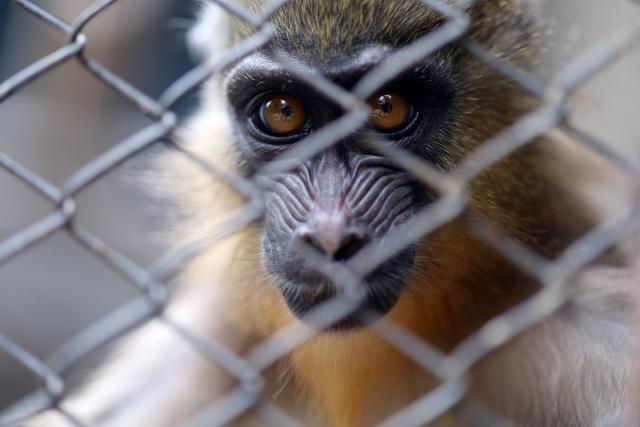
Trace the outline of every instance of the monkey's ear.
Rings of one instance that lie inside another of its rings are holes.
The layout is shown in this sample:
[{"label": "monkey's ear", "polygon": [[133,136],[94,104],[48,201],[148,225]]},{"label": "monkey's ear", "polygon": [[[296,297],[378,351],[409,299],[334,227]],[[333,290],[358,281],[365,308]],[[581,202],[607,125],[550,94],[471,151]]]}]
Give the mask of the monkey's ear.
[{"label": "monkey's ear", "polygon": [[227,47],[230,41],[230,31],[228,14],[219,6],[211,2],[202,2],[197,22],[187,33],[187,46],[194,57],[199,60],[205,60],[217,54]]}]

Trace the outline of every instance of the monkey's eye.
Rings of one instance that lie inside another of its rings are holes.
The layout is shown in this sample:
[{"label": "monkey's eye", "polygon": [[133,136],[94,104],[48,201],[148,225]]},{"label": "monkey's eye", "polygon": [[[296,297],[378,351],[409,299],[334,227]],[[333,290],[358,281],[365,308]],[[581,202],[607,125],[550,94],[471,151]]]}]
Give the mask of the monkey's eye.
[{"label": "monkey's eye", "polygon": [[404,128],[408,125],[413,114],[413,107],[405,98],[393,92],[382,91],[373,95],[368,101],[371,110],[370,115],[370,123],[379,131],[387,133],[395,132]]},{"label": "monkey's eye", "polygon": [[258,113],[261,124],[265,131],[275,136],[288,136],[302,131],[307,121],[307,114],[304,107],[300,101],[291,95],[277,94],[272,96],[260,105]]}]

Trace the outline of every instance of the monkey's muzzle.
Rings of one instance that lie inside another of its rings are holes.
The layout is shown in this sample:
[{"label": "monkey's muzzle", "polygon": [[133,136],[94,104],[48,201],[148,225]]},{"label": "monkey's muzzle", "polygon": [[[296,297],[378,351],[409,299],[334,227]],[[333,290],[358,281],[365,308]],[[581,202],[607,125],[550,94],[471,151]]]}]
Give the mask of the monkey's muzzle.
[{"label": "monkey's muzzle", "polygon": [[[310,231],[307,227],[303,227],[296,237],[317,250],[317,254],[326,260],[322,269],[293,249],[284,257],[278,257],[278,266],[274,265],[273,258],[269,263],[269,270],[275,278],[285,302],[294,315],[311,327],[326,331],[342,331],[366,326],[389,312],[395,305],[410,276],[414,264],[415,250],[412,246],[383,263],[356,284],[350,283],[356,288],[349,290],[343,283],[334,283],[328,275],[321,272],[334,268],[339,264],[347,263],[349,258],[367,244],[363,233],[353,228],[345,227],[343,237],[336,237],[339,233],[332,233],[331,227],[325,227],[322,235]],[[341,228],[334,225],[334,231]],[[332,258],[325,255],[331,252]]]},{"label": "monkey's muzzle", "polygon": [[[264,233],[262,237],[263,261],[266,271],[274,278],[287,305],[298,318],[313,327],[324,330],[344,330],[366,325],[390,311],[395,305],[413,270],[416,246],[410,246],[388,258],[383,258],[375,269],[358,274],[356,266],[362,260],[375,261],[372,257],[378,253],[381,245],[393,238],[395,227],[408,219],[421,207],[421,198],[424,191],[407,172],[400,170],[384,158],[365,154],[342,152],[336,147],[305,163],[298,169],[263,183],[266,193],[266,209]],[[339,267],[351,271],[359,280],[348,279],[334,273]]]}]

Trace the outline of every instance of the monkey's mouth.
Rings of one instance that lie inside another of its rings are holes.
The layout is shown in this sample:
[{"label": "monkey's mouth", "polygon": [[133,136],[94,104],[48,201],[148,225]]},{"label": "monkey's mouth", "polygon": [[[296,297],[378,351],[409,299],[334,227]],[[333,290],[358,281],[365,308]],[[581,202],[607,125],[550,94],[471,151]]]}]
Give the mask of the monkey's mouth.
[{"label": "monkey's mouth", "polygon": [[[367,326],[384,315],[393,308],[400,295],[401,286],[395,287],[391,290],[385,290],[383,295],[370,292],[360,300],[350,298],[335,291],[332,284],[328,283],[320,285],[321,289],[317,290],[300,290],[293,292],[283,292],[283,296],[291,312],[302,321],[313,328],[325,331],[344,331]],[[368,288],[372,285],[367,283]]]},{"label": "monkey's mouth", "polygon": [[385,315],[394,307],[407,283],[412,270],[415,252],[412,247],[384,263],[374,271],[366,276],[362,282],[363,290],[363,295],[359,297],[351,297],[347,294],[336,291],[340,288],[317,273],[308,271],[303,268],[298,268],[297,278],[288,277],[287,280],[277,280],[282,295],[290,311],[299,319],[312,328],[328,332],[346,331],[368,326]]}]

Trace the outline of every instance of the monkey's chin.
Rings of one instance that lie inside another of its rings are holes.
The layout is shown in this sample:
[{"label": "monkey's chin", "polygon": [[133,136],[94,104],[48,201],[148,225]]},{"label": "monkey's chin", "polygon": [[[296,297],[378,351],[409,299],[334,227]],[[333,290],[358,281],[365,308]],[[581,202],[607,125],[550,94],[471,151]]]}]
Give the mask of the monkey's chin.
[{"label": "monkey's chin", "polygon": [[404,284],[396,283],[392,286],[386,285],[383,289],[378,285],[367,283],[369,291],[365,297],[357,302],[336,293],[332,285],[322,285],[311,288],[307,285],[301,285],[294,291],[283,290],[282,294],[290,311],[300,320],[311,328],[325,332],[344,332],[353,331],[366,327],[385,315],[394,307],[399,297]]},{"label": "monkey's chin", "polygon": [[411,246],[389,259],[364,277],[361,283],[364,296],[356,299],[338,291],[339,287],[302,260],[292,257],[271,257],[267,250],[264,261],[266,270],[274,280],[291,313],[305,324],[315,330],[325,332],[341,332],[357,330],[370,325],[393,309],[413,274],[415,255],[415,247]]}]

